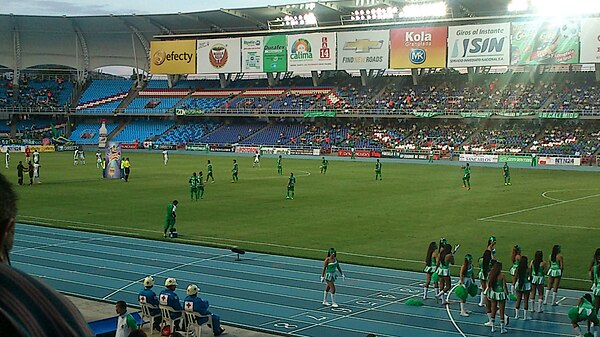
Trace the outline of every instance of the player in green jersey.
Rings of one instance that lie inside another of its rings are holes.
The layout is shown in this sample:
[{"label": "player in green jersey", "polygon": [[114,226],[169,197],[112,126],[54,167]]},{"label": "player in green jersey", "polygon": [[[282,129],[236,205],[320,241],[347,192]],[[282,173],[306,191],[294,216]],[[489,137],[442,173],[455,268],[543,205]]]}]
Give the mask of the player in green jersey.
[{"label": "player in green jersey", "polygon": [[322,163],[320,167],[320,173],[325,175],[328,167],[328,160],[323,157],[322,158]]},{"label": "player in green jersey", "polygon": [[375,179],[378,180],[382,180],[382,176],[381,172],[382,168],[382,165],[379,159],[377,159],[375,167]]},{"label": "player in green jersey", "polygon": [[353,147],[351,147],[351,159],[354,160],[355,158],[355,148]]},{"label": "player in green jersey", "polygon": [[215,179],[214,181],[213,172],[213,168],[212,164],[210,160],[208,160],[207,169],[207,174],[206,181],[207,183],[210,177],[212,179],[211,183],[214,183]]},{"label": "player in green jersey", "polygon": [[290,175],[287,187],[287,192],[286,199],[290,199],[292,200],[294,199],[294,195],[295,183],[296,179],[293,174],[293,171]]},{"label": "player in green jersey", "polygon": [[510,172],[509,166],[508,166],[507,162],[505,162],[503,168],[504,185],[507,186],[511,185]]},{"label": "player in green jersey", "polygon": [[471,189],[470,180],[471,169],[470,168],[469,163],[465,163],[467,164],[463,167],[462,167],[464,171],[462,181],[463,179],[463,187],[467,187],[469,191]]},{"label": "player in green jersey", "polygon": [[204,172],[200,171],[198,177],[198,192],[200,199],[203,199],[205,183],[203,179],[203,173]]},{"label": "player in green jersey", "polygon": [[238,180],[238,165],[236,160],[234,159],[233,158],[232,176],[232,183],[237,182]]},{"label": "player in green jersey", "polygon": [[282,175],[283,170],[282,167],[282,157],[280,154],[277,161],[277,166],[278,174],[281,175]]},{"label": "player in green jersey", "polygon": [[197,201],[198,199],[198,188],[199,182],[198,177],[194,171],[192,175],[189,179],[190,191],[190,197],[191,201]]},{"label": "player in green jersey", "polygon": [[167,232],[173,232],[176,221],[176,208],[178,204],[178,200],[173,200],[173,202],[168,205],[167,208],[165,221],[164,230],[164,236],[166,239],[167,235]]}]

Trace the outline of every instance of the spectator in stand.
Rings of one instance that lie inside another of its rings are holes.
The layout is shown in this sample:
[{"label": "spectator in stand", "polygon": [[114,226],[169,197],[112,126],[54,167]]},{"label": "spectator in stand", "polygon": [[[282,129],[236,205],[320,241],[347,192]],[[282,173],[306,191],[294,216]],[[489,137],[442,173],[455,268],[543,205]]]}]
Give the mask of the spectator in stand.
[{"label": "spectator in stand", "polygon": [[56,336],[67,337],[89,337],[93,336],[84,318],[74,305],[67,299],[56,291],[37,279],[11,267],[9,253],[13,246],[17,212],[17,196],[12,186],[4,176],[0,174],[0,295],[0,329],[2,336],[21,337],[52,337]]}]

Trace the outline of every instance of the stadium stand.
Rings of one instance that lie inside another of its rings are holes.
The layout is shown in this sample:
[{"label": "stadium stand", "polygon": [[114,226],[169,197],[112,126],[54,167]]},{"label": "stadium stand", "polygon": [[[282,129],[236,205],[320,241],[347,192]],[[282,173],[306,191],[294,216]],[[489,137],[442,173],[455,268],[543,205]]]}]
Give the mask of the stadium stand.
[{"label": "stadium stand", "polygon": [[156,144],[175,144],[182,145],[196,143],[203,137],[218,128],[221,124],[214,122],[203,122],[199,123],[195,122],[187,122],[176,125],[166,133],[153,142]]},{"label": "stadium stand", "polygon": [[254,134],[266,126],[265,124],[253,123],[246,124],[230,124],[224,125],[220,127],[210,134],[200,139],[201,143],[218,144],[229,144],[240,143],[244,140],[250,136]]},{"label": "stadium stand", "polygon": [[141,142],[151,138],[160,136],[173,126],[175,122],[168,120],[137,120],[128,123],[120,132],[111,139],[112,141],[130,143],[136,140]]},{"label": "stadium stand", "polygon": [[[97,145],[98,143],[99,129],[102,123],[80,123],[73,130],[69,139],[73,141],[79,145]],[[110,123],[106,122],[106,126],[108,134],[114,131],[118,126],[118,124]]]}]

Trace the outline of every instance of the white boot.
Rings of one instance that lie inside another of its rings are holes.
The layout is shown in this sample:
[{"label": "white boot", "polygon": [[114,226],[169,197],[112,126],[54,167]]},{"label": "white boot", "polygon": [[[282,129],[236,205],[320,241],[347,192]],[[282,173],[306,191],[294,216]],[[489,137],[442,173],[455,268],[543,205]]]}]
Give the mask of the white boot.
[{"label": "white boot", "polygon": [[491,328],[491,331],[492,333],[495,332],[495,322],[493,318],[491,321],[491,326],[490,324]]},{"label": "white boot", "polygon": [[338,305],[335,301],[335,295],[334,293],[330,293],[331,299],[331,305],[333,308],[337,308],[338,306]]},{"label": "white boot", "polygon": [[327,302],[326,297],[327,299],[327,291],[324,291],[323,301],[322,304],[326,306],[329,306],[330,304],[331,303]]},{"label": "white boot", "polygon": [[423,292],[423,300],[426,300],[427,299],[428,287],[424,287]]},{"label": "white boot", "polygon": [[519,317],[519,308],[515,308],[515,314],[514,319],[518,319]]},{"label": "white boot", "polygon": [[465,310],[465,303],[461,302],[460,303],[460,307],[461,311],[460,312],[460,316],[467,317],[469,317],[469,313]]},{"label": "white boot", "polygon": [[544,301],[543,299],[543,304],[545,305],[547,304],[547,300],[549,295],[550,290],[548,288],[545,292]]},{"label": "white boot", "polygon": [[500,333],[503,334],[507,333],[508,332],[503,322],[501,322],[500,325]]},{"label": "white boot", "polygon": [[486,313],[486,314],[488,318],[488,323],[487,321],[484,325],[488,327],[490,327],[494,325],[494,323],[492,318],[491,313]]},{"label": "white boot", "polygon": [[559,304],[556,301],[557,293],[558,292],[554,291],[552,293],[552,300],[551,304],[552,306],[556,306]]},{"label": "white boot", "polygon": [[538,305],[537,310],[540,314],[541,313],[543,312],[542,303],[543,302],[542,299],[539,299],[538,301]]},{"label": "white boot", "polygon": [[527,313],[528,310],[524,309],[523,310],[523,318],[524,320],[528,320]]}]

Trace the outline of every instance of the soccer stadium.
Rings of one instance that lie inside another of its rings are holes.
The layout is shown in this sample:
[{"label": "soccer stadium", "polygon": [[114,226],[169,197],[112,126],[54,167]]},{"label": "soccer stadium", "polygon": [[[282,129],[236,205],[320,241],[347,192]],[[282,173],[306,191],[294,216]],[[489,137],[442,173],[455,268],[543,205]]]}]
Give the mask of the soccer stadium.
[{"label": "soccer stadium", "polygon": [[587,0],[332,0],[172,13],[165,2],[163,14],[45,15],[0,14],[0,150],[2,154],[0,204],[0,336],[241,336],[355,337],[448,336],[598,336],[600,295],[600,3]]}]

